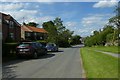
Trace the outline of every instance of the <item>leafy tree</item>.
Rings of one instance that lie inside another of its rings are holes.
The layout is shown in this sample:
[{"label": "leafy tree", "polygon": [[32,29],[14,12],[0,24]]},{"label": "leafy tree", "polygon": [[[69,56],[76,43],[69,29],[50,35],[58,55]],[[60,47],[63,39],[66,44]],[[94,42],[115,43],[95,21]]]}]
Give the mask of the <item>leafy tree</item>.
[{"label": "leafy tree", "polygon": [[93,34],[95,35],[99,34],[99,31],[94,31]]},{"label": "leafy tree", "polygon": [[54,21],[53,19],[54,24],[56,27],[58,35],[58,38],[57,36],[59,46],[61,46],[64,47],[62,46],[66,47],[70,46],[69,41],[69,39],[72,35],[73,33],[74,32],[67,29],[66,28],[63,24],[63,22],[60,17],[57,17],[57,19],[56,17]]},{"label": "leafy tree", "polygon": [[106,40],[107,42],[111,42],[113,38],[114,34],[115,33],[111,33],[106,36]]},{"label": "leafy tree", "polygon": [[23,25],[27,25],[24,21],[23,24]]},{"label": "leafy tree", "polygon": [[113,45],[115,41],[118,41],[119,43],[118,39],[119,41],[119,36],[118,36],[120,33],[120,6],[117,6],[116,9],[117,15],[109,19],[109,23],[106,25],[105,26],[103,29],[104,30],[95,31],[94,30],[93,35],[90,36],[85,38],[84,42],[86,46],[91,46],[100,45],[104,45],[108,42],[112,43]]},{"label": "leafy tree", "polygon": [[103,31],[96,31],[92,32],[95,33],[89,37],[88,36],[85,40],[85,45],[90,46],[101,45],[105,45],[105,44],[108,40],[109,39],[111,40],[112,42],[113,36],[114,35],[112,35],[112,38],[109,38],[111,35],[107,35],[110,34],[112,34],[114,33],[114,27],[112,26],[106,25],[103,29]]},{"label": "leafy tree", "polygon": [[48,31],[48,37],[47,41],[49,42],[53,42],[57,44],[62,47],[66,47],[70,46],[69,42],[69,38],[71,38],[72,37],[73,31],[70,31],[68,28],[67,30],[63,24],[63,20],[62,22],[61,18],[57,18],[59,17],[55,18],[55,20],[46,22],[45,21],[42,25],[45,30]]},{"label": "leafy tree", "polygon": [[54,19],[56,20],[53,20],[55,26],[56,26],[58,33],[59,35],[61,33],[66,29],[62,22],[64,21],[60,20],[62,19],[58,17],[56,18]]},{"label": "leafy tree", "polygon": [[64,47],[69,47],[70,45],[70,40],[72,36],[73,33],[74,32],[67,29],[65,30],[61,33],[59,34],[59,38],[58,43],[59,41],[59,46]]},{"label": "leafy tree", "polygon": [[109,19],[109,24],[115,27],[119,28],[120,24],[120,16],[115,16]]},{"label": "leafy tree", "polygon": [[38,27],[36,26],[40,25],[34,22],[30,22],[27,24],[26,25],[34,27]]},{"label": "leafy tree", "polygon": [[72,36],[72,39],[71,44],[74,45],[82,43],[81,42],[80,38],[81,40],[81,36],[77,35],[73,35],[75,36]]},{"label": "leafy tree", "polygon": [[56,43],[56,45],[58,40],[57,39],[58,35],[57,30],[53,22],[51,21],[47,21],[49,22],[44,22],[42,25],[45,30],[48,31],[48,37],[47,41],[50,42]]}]

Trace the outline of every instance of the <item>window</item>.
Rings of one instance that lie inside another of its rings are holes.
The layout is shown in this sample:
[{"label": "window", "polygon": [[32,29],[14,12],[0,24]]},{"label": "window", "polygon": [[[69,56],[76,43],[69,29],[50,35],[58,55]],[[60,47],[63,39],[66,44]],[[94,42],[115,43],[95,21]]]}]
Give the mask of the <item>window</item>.
[{"label": "window", "polygon": [[29,34],[27,31],[26,36],[30,36],[30,32]]},{"label": "window", "polygon": [[14,22],[12,21],[10,21],[9,26],[10,28],[14,28]]},{"label": "window", "polygon": [[40,37],[41,41],[43,38],[44,37]]},{"label": "window", "polygon": [[37,34],[38,33],[34,33],[35,37]]},{"label": "window", "polygon": [[10,38],[14,39],[14,33],[10,33]]},{"label": "window", "polygon": [[9,24],[9,20],[5,20],[7,24]]}]

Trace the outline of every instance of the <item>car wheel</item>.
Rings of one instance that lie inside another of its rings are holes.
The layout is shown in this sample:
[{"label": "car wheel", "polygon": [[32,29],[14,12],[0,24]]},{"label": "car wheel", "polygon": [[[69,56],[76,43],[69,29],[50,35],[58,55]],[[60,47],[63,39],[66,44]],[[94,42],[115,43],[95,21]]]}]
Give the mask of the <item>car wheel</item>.
[{"label": "car wheel", "polygon": [[35,52],[34,51],[33,58],[37,59],[35,58],[38,58],[38,54]]}]

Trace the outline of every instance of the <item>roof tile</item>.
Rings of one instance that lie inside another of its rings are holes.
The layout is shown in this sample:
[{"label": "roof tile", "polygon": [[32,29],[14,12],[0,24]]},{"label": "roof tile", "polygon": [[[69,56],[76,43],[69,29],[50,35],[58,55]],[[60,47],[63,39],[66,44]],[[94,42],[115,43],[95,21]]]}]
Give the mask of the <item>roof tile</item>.
[{"label": "roof tile", "polygon": [[31,26],[22,26],[21,29],[28,32],[37,32],[44,33],[48,33],[45,29],[41,28],[39,28]]}]

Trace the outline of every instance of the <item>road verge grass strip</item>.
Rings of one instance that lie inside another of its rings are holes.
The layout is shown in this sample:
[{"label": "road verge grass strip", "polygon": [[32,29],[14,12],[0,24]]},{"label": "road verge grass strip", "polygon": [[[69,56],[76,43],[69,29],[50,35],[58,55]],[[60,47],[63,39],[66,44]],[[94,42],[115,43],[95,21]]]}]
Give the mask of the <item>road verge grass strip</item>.
[{"label": "road verge grass strip", "polygon": [[118,58],[113,57],[109,55],[98,52],[92,51],[93,50],[88,50],[88,48],[81,48],[80,50],[83,62],[83,65],[86,73],[86,77],[89,78],[118,78]]},{"label": "road verge grass strip", "polygon": [[109,52],[117,54],[120,54],[119,47],[120,49],[120,46],[95,46],[93,47],[89,47],[89,49],[99,50],[102,51]]}]

